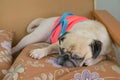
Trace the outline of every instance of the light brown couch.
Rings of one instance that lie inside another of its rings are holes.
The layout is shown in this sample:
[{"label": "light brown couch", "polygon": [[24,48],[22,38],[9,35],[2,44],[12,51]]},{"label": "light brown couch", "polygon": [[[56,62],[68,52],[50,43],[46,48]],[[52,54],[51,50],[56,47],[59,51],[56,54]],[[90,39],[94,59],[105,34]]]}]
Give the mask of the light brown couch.
[{"label": "light brown couch", "polygon": [[[5,30],[4,32],[0,33],[1,35],[2,33],[2,37],[0,37],[0,43],[2,43],[7,40],[10,44],[8,45],[12,46],[16,45],[21,38],[27,34],[26,32],[26,28],[29,23],[34,19],[38,17],[48,17],[60,15],[64,13],[65,12],[70,11],[74,13],[75,14],[85,16],[89,18],[98,20],[99,21],[104,24],[108,31],[113,41],[116,45],[116,54],[114,51],[110,53],[109,58],[108,60],[105,60],[93,66],[87,67],[68,68],[62,67],[61,67],[55,63],[56,59],[54,58],[58,55],[51,55],[40,60],[37,60],[33,59],[29,56],[29,52],[30,50],[38,47],[37,45],[30,45],[26,47],[20,52],[17,54],[19,54],[13,62],[14,63],[5,63],[4,61],[0,62],[0,79],[7,80],[120,80],[120,70],[119,61],[118,63],[120,56],[119,52],[120,50],[119,48],[120,44],[120,36],[119,38],[120,32],[119,33],[120,27],[120,23],[110,14],[107,11],[103,10],[94,10],[94,0],[1,0],[0,3],[0,29]],[[41,43],[41,47],[47,46],[49,45],[45,43]],[[1,53],[2,55],[1,51],[5,51],[5,48],[0,49],[0,55]],[[7,55],[7,56],[11,61],[11,55]],[[12,33],[11,31],[7,30],[12,30]],[[6,36],[8,37],[10,38],[6,38]],[[0,58],[1,60],[1,55]]]}]

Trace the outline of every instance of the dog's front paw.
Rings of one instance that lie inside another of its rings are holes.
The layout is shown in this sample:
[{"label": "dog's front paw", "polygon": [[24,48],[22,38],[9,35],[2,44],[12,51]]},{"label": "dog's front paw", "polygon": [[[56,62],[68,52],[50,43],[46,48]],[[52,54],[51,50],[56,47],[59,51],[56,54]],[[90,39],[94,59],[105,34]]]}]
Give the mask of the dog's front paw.
[{"label": "dog's front paw", "polygon": [[46,49],[35,49],[31,51],[30,54],[31,57],[36,59],[40,59],[46,56],[47,56],[47,52]]},{"label": "dog's front paw", "polygon": [[91,58],[89,60],[88,58],[85,62],[85,65],[90,66],[94,65],[96,63],[94,62],[95,60]]},{"label": "dog's front paw", "polygon": [[100,62],[101,61],[106,59],[106,56],[99,56],[95,59],[91,58],[86,60],[85,63],[85,65],[89,66],[94,65]]}]

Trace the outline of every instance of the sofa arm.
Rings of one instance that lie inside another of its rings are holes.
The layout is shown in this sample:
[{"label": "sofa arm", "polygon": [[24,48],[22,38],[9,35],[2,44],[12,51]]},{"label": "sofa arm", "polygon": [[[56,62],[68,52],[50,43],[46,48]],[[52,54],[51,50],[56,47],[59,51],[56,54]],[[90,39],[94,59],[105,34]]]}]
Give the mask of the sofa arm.
[{"label": "sofa arm", "polygon": [[115,45],[113,46],[116,56],[117,59],[119,64],[120,64],[120,22],[116,19],[110,14],[106,11],[104,10],[96,10],[93,12],[93,16],[99,21],[104,24],[108,31]]},{"label": "sofa arm", "polygon": [[120,22],[109,13],[107,11],[103,10],[96,10],[93,12],[93,16],[102,23],[104,24],[108,31],[112,39],[116,44],[120,46]]}]

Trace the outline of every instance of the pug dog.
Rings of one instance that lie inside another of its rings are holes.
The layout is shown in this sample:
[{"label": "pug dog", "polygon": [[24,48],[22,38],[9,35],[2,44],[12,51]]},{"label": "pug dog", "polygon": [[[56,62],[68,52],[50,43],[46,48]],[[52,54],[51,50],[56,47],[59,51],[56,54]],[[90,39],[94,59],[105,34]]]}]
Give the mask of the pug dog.
[{"label": "pug dog", "polygon": [[96,64],[101,61],[105,59],[106,59],[106,55],[111,52],[112,48],[111,40],[109,35],[104,25],[103,26],[100,22],[93,20],[91,20],[87,18],[86,17],[73,15],[72,13],[66,13],[59,17],[42,18],[38,18],[34,20],[29,24],[27,28],[27,32],[29,33],[31,33],[26,36],[14,47],[13,46],[12,52],[14,53],[20,50],[26,46],[33,43],[40,42],[45,42],[52,43],[48,46],[43,48],[40,48],[34,49],[30,51],[30,55],[31,57],[36,59],[40,59],[50,54],[57,53],[59,53],[59,55],[57,58],[57,60],[58,64],[59,64],[66,67],[80,67],[84,65],[89,66]]}]

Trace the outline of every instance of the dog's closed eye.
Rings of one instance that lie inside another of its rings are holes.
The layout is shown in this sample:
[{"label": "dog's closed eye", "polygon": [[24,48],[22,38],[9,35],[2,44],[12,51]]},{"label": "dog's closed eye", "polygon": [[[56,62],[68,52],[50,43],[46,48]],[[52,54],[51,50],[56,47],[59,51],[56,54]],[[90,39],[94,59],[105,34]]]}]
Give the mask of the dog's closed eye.
[{"label": "dog's closed eye", "polygon": [[65,33],[61,36],[58,38],[59,42],[59,44],[63,44],[62,43],[65,38],[65,35],[69,33],[70,32],[67,32]]},{"label": "dog's closed eye", "polygon": [[80,58],[79,56],[75,55],[73,55],[72,58],[76,60],[84,60],[84,58]]},{"label": "dog's closed eye", "polygon": [[65,54],[65,51],[64,53],[65,48],[63,48],[59,47],[60,53],[61,54]]}]

